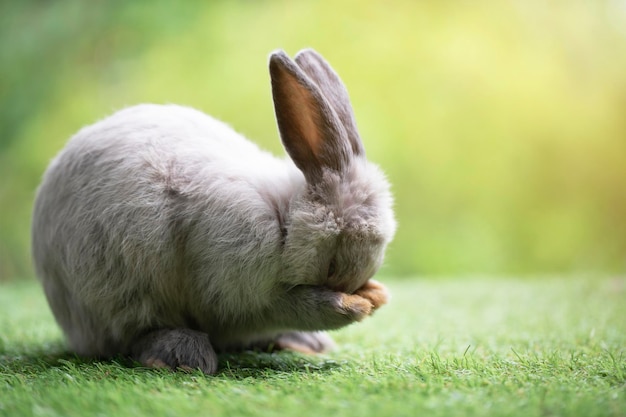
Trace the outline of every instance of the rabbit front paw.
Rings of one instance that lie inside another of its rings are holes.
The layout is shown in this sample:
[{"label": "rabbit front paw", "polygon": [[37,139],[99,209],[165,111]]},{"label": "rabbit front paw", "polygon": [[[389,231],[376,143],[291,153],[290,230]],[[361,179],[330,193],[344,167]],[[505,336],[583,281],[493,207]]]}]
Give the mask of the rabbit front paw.
[{"label": "rabbit front paw", "polygon": [[282,299],[277,308],[270,310],[270,320],[289,328],[301,330],[325,330],[336,329],[362,320],[368,316],[376,309],[387,301],[387,292],[384,286],[371,280],[353,294],[342,293],[320,286],[297,286],[292,288],[284,294]]},{"label": "rabbit front paw", "polygon": [[370,279],[361,287],[355,292],[355,295],[359,296],[369,301],[372,305],[371,312],[375,311],[377,309],[388,302],[390,297],[389,293],[387,289],[384,285],[377,281]]},{"label": "rabbit front paw", "polygon": [[359,294],[352,294],[340,293],[339,301],[339,305],[336,307],[339,313],[348,317],[353,321],[361,321],[371,313],[374,306],[371,301]]}]

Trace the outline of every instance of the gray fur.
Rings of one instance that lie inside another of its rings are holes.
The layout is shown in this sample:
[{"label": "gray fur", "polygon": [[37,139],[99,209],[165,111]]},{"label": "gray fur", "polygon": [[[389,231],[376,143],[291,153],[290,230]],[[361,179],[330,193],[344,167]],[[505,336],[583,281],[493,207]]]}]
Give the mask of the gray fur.
[{"label": "gray fur", "polygon": [[[278,125],[284,145],[292,159],[278,159],[260,149],[226,125],[198,111],[175,105],[140,105],[120,111],[78,132],[49,165],[37,194],[33,216],[32,237],[34,264],[53,312],[75,353],[91,356],[131,355],[143,363],[196,367],[210,373],[215,371],[214,349],[218,351],[273,338],[323,347],[330,345],[326,336],[289,336],[291,331],[314,331],[334,329],[364,318],[378,305],[358,292],[370,279],[382,262],[384,250],[396,230],[389,186],[380,170],[365,159],[355,126],[343,122],[346,109],[351,109],[346,93],[338,95],[323,89],[344,87],[337,77],[324,84],[321,72],[310,73],[280,51],[271,55],[270,64]],[[291,107],[294,96],[305,97],[296,111]],[[316,53],[316,64],[331,68]],[[300,122],[307,117],[314,125]]]}]

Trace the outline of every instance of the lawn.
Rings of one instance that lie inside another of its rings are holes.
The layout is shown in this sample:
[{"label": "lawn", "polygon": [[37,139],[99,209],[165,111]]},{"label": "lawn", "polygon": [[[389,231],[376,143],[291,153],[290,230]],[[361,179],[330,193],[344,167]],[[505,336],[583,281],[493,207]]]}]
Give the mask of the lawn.
[{"label": "lawn", "polygon": [[541,416],[626,416],[626,278],[589,276],[585,277],[549,277],[529,280],[474,277],[439,280],[385,280],[393,294],[392,302],[366,321],[334,333],[339,349],[325,356],[312,357],[286,353],[248,353],[221,357],[217,376],[127,367],[122,361],[104,362],[83,361],[65,352],[62,339],[36,281],[0,284],[0,416],[9,416],[201,416],[238,415],[271,416],[449,416],[472,415]]}]

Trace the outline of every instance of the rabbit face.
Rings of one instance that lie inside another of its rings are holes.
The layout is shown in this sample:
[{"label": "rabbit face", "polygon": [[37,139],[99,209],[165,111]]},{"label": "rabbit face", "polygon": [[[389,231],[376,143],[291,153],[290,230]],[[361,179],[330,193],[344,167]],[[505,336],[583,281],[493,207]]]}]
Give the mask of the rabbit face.
[{"label": "rabbit face", "polygon": [[287,218],[287,232],[284,251],[285,267],[285,281],[292,285],[323,285],[339,291],[353,292],[364,284],[376,271],[382,262],[384,251],[395,230],[391,196],[388,183],[379,169],[366,160],[346,88],[338,76],[325,60],[313,50],[305,50],[296,55],[295,62],[282,52],[273,53],[270,60],[270,71],[277,122],[284,147],[294,163],[303,174],[307,184],[304,191],[292,200]]},{"label": "rabbit face", "polygon": [[372,277],[382,263],[385,249],[395,232],[395,223],[391,207],[392,200],[388,185],[382,173],[373,165],[364,160],[357,160],[344,175],[329,171],[325,172],[323,182],[316,186],[308,186],[306,192],[293,203],[284,251],[286,278],[292,285],[322,285],[337,291],[352,293]]}]

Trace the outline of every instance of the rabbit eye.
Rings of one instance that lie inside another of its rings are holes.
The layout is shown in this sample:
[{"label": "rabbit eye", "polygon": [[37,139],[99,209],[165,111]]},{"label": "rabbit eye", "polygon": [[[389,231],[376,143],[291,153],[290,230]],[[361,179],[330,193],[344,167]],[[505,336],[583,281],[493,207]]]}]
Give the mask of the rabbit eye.
[{"label": "rabbit eye", "polygon": [[330,278],[334,276],[336,271],[336,262],[334,258],[329,264],[328,270],[327,277]]}]

